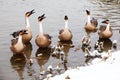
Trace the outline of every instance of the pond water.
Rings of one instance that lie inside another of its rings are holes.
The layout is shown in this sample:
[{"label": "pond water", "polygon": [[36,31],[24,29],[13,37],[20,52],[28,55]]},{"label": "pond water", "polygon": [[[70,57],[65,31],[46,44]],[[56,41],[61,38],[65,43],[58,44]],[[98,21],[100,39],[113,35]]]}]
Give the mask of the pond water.
[{"label": "pond water", "polygon": [[[0,30],[0,80],[17,80],[21,77],[17,74],[19,73],[22,76],[23,73],[24,79],[22,80],[40,80],[36,78],[39,76],[42,64],[46,72],[48,65],[53,65],[53,67],[56,67],[59,62],[64,70],[63,69],[63,73],[67,67],[71,67],[84,66],[85,62],[84,52],[81,49],[77,51],[75,51],[76,48],[81,47],[81,43],[82,37],[86,35],[86,33],[84,29],[84,26],[87,20],[87,18],[85,10],[87,9],[91,11],[92,16],[98,19],[99,25],[101,25],[101,21],[105,20],[106,19],[110,19],[111,25],[113,29],[117,27],[117,28],[120,27],[120,5],[115,3],[108,2],[104,2],[97,0],[58,0],[60,1],[53,0],[47,1],[49,0],[36,0],[32,1],[28,0],[18,0],[20,1],[14,0],[11,1],[7,0],[0,0],[0,19],[1,17],[0,25],[1,29]],[[45,13],[46,14],[46,18],[43,23],[44,32],[49,34],[52,35],[52,42],[51,46],[57,45],[58,35],[58,33],[60,29],[64,28],[64,16],[68,14],[69,22],[69,27],[71,30],[73,34],[73,39],[72,39],[74,47],[70,48],[71,47],[66,47],[65,50],[66,54],[64,59],[68,62],[64,64],[61,63],[61,59],[53,57],[50,54],[50,50],[39,50],[36,44],[35,43],[35,38],[39,31],[38,23],[37,21],[37,17]],[[28,57],[26,57],[23,55],[18,55],[12,59],[13,55],[14,54],[10,51],[10,47],[12,36],[10,36],[11,33],[17,30],[26,28],[25,27],[25,20],[24,16],[25,12],[32,10],[34,8],[36,13],[31,16],[30,19],[30,24],[32,29],[33,35],[31,42],[28,46],[27,50],[26,51],[30,53],[25,55]],[[118,51],[120,48],[120,35],[118,30],[113,30],[113,35],[110,39],[111,41],[116,40],[118,41]],[[23,68],[21,69],[16,71],[15,69],[16,65],[13,65],[16,63],[11,63],[14,58],[15,58],[18,57],[23,61],[17,63]],[[98,39],[99,38],[97,32],[91,34],[91,38],[92,50],[94,49],[93,47],[95,43]],[[33,59],[33,64],[29,69],[29,66],[26,66],[25,58],[27,58],[30,57]],[[38,53],[42,53],[42,51],[47,54],[43,54],[40,60],[35,59],[36,54]],[[31,71],[34,75],[32,77],[30,73]],[[44,74],[42,77],[44,78]]]}]

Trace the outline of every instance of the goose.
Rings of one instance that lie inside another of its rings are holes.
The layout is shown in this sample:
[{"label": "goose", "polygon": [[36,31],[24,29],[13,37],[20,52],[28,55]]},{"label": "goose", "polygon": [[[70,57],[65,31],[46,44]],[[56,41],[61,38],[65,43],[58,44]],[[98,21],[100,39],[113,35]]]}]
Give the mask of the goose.
[{"label": "goose", "polygon": [[39,27],[40,31],[35,40],[36,45],[41,48],[45,48],[50,46],[49,45],[51,44],[51,36],[48,34],[44,34],[43,31],[42,20],[45,19],[45,14],[43,14],[43,15],[38,17]]},{"label": "goose", "polygon": [[25,43],[29,42],[32,38],[32,33],[29,22],[29,18],[31,15],[35,13],[34,10],[35,9],[32,10],[28,12],[27,11],[25,15],[26,23],[26,29],[28,34],[26,34],[22,35],[23,42]]},{"label": "goose", "polygon": [[112,28],[110,26],[110,20],[107,19],[104,21],[101,22],[107,24],[107,26],[103,26],[105,25],[100,26],[98,33],[100,39],[101,38],[109,38],[113,35]]},{"label": "goose", "polygon": [[18,36],[19,34],[19,32],[23,31],[23,32],[27,30],[27,34],[22,35],[22,39],[24,43],[26,43],[30,42],[30,41],[32,38],[32,33],[29,22],[29,18],[32,14],[36,13],[34,11],[34,9],[25,13],[26,24],[26,28],[25,29],[19,30],[15,32],[14,32],[11,34],[14,38]]},{"label": "goose", "polygon": [[71,31],[69,30],[68,23],[68,17],[66,16],[64,17],[65,23],[65,28],[60,30],[59,33],[59,37],[58,35],[59,40],[65,42],[63,41],[67,42],[65,41],[71,41],[73,36]]},{"label": "goose", "polygon": [[98,30],[97,26],[98,24],[97,19],[93,18],[91,20],[91,15],[89,10],[86,10],[87,16],[87,21],[84,28],[88,35],[92,32],[96,32]]},{"label": "goose", "polygon": [[15,39],[11,40],[11,47],[10,48],[13,53],[23,53],[23,52],[25,48],[25,46],[22,40],[22,35],[27,34],[26,32],[20,32],[18,38],[19,39]]}]

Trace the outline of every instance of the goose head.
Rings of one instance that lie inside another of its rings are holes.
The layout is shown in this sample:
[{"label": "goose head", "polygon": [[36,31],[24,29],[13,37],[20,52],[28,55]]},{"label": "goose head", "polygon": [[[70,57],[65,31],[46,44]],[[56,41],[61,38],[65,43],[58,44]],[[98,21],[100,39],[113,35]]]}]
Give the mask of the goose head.
[{"label": "goose head", "polygon": [[66,16],[65,14],[64,20],[68,20],[67,14]]},{"label": "goose head", "polygon": [[91,20],[90,11],[88,10],[86,10],[87,16],[87,24],[91,24]]},{"label": "goose head", "polygon": [[18,34],[20,35],[27,34],[28,34],[27,31],[28,30],[20,30]]},{"label": "goose head", "polygon": [[102,22],[102,23],[109,24],[111,22],[109,21],[111,20],[107,19],[103,21]]},{"label": "goose head", "polygon": [[38,17],[38,21],[40,22],[47,17],[45,17],[45,14],[44,14]]},{"label": "goose head", "polygon": [[68,29],[68,16],[66,14],[64,18],[65,22],[65,29]]},{"label": "goose head", "polygon": [[33,10],[26,12],[25,16],[28,17],[33,14],[35,13],[34,10],[33,8]]},{"label": "goose head", "polygon": [[16,31],[10,34],[11,36],[12,34],[13,38],[17,38],[15,37],[19,36],[19,34],[23,35],[21,34],[27,34],[27,30],[23,29],[23,30]]},{"label": "goose head", "polygon": [[86,10],[87,15],[90,15],[90,11],[88,10]]},{"label": "goose head", "polygon": [[43,29],[42,24],[42,20],[46,18],[44,13],[43,15],[39,16],[38,19],[39,26],[40,32],[40,34],[43,34]]}]

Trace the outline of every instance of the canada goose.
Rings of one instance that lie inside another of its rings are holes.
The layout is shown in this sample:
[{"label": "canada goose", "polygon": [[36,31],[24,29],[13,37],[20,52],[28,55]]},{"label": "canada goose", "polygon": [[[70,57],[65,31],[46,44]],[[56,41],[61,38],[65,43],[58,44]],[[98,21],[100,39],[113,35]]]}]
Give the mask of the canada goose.
[{"label": "canada goose", "polygon": [[59,40],[65,42],[63,41],[67,42],[65,41],[71,41],[71,40],[73,36],[70,30],[69,31],[68,22],[68,17],[66,16],[64,17],[65,23],[65,28],[60,30],[59,33],[59,37],[58,35]]},{"label": "canada goose", "polygon": [[91,17],[90,11],[86,10],[87,16],[87,20],[88,18],[86,25],[85,23],[85,27],[84,28],[88,35],[92,32],[96,32],[98,28],[97,27],[98,24],[97,19],[94,18],[90,19]]},{"label": "canada goose", "polygon": [[11,34],[14,38],[18,36],[19,34],[19,32],[24,31],[28,30],[27,31],[27,34],[22,35],[22,39],[24,43],[28,43],[32,38],[32,33],[29,22],[29,18],[34,12],[35,14],[34,10],[35,9],[32,10],[28,12],[27,11],[25,15],[26,23],[26,28],[21,30],[19,30],[15,32],[12,34]]},{"label": "canada goose", "polygon": [[100,26],[100,28],[98,34],[99,34],[99,38],[109,38],[113,35],[112,28],[110,26],[110,22],[107,18],[107,20],[101,22],[107,24],[105,27],[104,25]]},{"label": "canada goose", "polygon": [[25,32],[19,32],[19,34],[18,39],[15,39],[11,40],[11,47],[10,48],[13,53],[23,53],[23,52],[25,48],[25,46],[22,40],[22,35],[24,34],[28,34]]},{"label": "canada goose", "polygon": [[39,27],[40,31],[35,40],[36,43],[38,47],[43,48],[44,48],[48,47],[51,43],[51,36],[48,34],[44,34],[43,31],[42,20],[45,19],[45,15],[44,17],[45,14],[43,14],[43,15],[38,17]]}]

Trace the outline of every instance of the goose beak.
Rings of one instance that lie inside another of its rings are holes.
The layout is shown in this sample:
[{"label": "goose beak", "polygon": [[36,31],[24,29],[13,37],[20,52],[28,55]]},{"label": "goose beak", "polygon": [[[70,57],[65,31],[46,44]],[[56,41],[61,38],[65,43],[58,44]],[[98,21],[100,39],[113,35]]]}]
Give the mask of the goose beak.
[{"label": "goose beak", "polygon": [[90,11],[88,10],[86,10],[87,15],[90,15]]},{"label": "goose beak", "polygon": [[34,9],[30,11],[30,15],[36,13],[34,11],[36,10]]},{"label": "goose beak", "polygon": [[34,9],[28,12],[26,12],[25,16],[28,17],[33,14],[35,13],[34,10]]},{"label": "goose beak", "polygon": [[109,22],[108,18],[107,20],[102,21],[102,23],[104,23],[108,24]]}]

